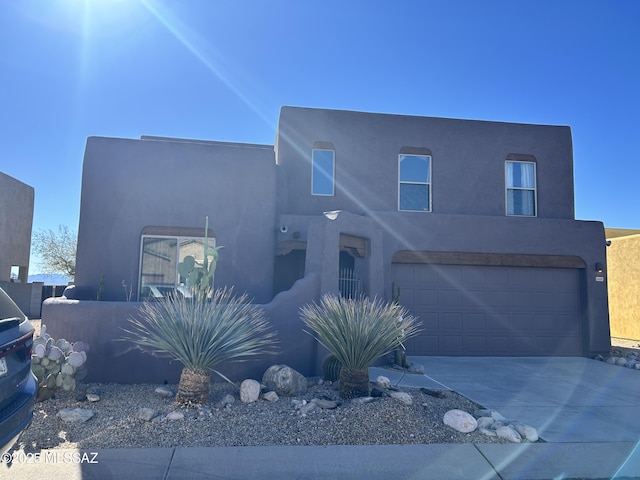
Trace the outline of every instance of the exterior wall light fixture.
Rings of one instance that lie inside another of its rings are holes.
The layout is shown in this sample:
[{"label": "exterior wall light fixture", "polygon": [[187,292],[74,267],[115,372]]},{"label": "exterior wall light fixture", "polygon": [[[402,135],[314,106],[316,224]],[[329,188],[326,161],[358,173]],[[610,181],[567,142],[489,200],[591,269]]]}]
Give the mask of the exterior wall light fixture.
[{"label": "exterior wall light fixture", "polygon": [[596,262],[595,265],[595,271],[600,274],[603,273],[603,264],[599,262]]}]

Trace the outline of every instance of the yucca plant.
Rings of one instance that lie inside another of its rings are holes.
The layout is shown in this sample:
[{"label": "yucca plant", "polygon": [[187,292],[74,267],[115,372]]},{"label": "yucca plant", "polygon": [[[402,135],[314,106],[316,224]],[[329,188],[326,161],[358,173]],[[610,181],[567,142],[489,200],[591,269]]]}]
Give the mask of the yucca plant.
[{"label": "yucca plant", "polygon": [[178,295],[155,302],[146,302],[141,306],[139,318],[129,318],[130,329],[126,329],[127,339],[153,354],[168,356],[183,363],[176,400],[181,403],[205,403],[208,398],[212,371],[228,380],[223,374],[213,368],[225,361],[242,361],[254,356],[267,353],[275,353],[275,332],[270,331],[270,326],[261,309],[250,303],[246,294],[237,297],[230,288],[215,289],[205,300],[200,296],[186,298]]},{"label": "yucca plant", "polygon": [[340,393],[343,398],[351,398],[370,395],[370,388],[368,368],[381,356],[391,352],[404,341],[418,332],[419,323],[415,317],[411,316],[405,308],[395,303],[387,303],[380,299],[371,300],[366,297],[351,299],[342,298],[334,295],[324,295],[319,305],[315,303],[302,307],[301,314],[304,324],[313,331],[312,335],[343,364],[340,374]]}]

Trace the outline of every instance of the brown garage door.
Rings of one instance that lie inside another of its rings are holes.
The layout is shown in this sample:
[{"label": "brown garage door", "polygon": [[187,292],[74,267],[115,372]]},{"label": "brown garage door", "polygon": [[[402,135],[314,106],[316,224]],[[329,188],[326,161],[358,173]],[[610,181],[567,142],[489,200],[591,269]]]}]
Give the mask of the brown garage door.
[{"label": "brown garage door", "polygon": [[411,264],[393,264],[394,283],[400,290],[400,303],[421,319],[423,331],[416,337],[409,340],[406,345],[409,355],[475,355],[482,356],[545,355],[583,355],[580,288],[580,270],[568,268],[546,268],[499,266]]}]

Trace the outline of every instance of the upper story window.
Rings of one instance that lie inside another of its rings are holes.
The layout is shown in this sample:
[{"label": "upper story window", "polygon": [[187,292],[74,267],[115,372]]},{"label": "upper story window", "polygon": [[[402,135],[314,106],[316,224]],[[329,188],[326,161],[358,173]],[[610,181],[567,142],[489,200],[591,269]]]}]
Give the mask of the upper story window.
[{"label": "upper story window", "polygon": [[536,163],[532,161],[511,161],[507,160],[505,164],[506,192],[506,211],[507,215],[520,216],[537,216],[536,173]]},{"label": "upper story window", "polygon": [[431,211],[431,155],[405,154],[400,153],[399,158],[399,210],[404,211],[414,211],[427,212]]},{"label": "upper story window", "polygon": [[[190,295],[190,287],[187,276],[190,271],[202,265],[204,258],[204,250],[205,240],[202,229],[167,229],[148,227],[143,230],[141,244],[141,257],[139,288],[139,300],[152,300],[161,298],[175,293],[179,294]],[[210,229],[211,236],[207,239],[210,248],[215,247],[215,239]],[[175,234],[171,231],[176,230]]]},{"label": "upper story window", "polygon": [[335,150],[327,148],[313,148],[312,153],[312,195],[334,196],[335,172]]}]

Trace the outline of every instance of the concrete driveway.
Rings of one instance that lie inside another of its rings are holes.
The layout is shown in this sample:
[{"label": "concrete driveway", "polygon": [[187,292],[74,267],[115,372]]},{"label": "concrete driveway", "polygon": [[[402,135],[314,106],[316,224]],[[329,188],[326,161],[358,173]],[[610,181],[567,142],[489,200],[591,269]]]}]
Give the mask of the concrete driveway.
[{"label": "concrete driveway", "polygon": [[[518,420],[536,427],[541,438],[548,442],[560,443],[589,442],[638,442],[640,438],[640,371],[633,370],[586,358],[577,357],[410,357],[410,361],[425,366],[425,376],[406,375],[401,382],[406,385],[413,383],[417,386],[429,385],[433,388],[445,388],[453,390],[487,408],[494,409],[507,418]],[[380,374],[389,376],[389,370],[380,370]]]}]

